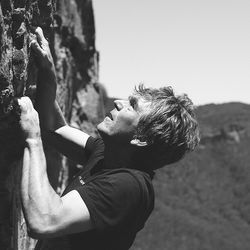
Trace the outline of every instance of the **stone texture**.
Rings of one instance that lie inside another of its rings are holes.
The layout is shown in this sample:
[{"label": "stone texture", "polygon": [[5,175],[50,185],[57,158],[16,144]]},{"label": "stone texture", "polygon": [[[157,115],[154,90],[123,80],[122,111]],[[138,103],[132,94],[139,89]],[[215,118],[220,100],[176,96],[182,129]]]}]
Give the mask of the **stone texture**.
[{"label": "stone texture", "polygon": [[[25,222],[22,214],[19,193],[21,162],[23,147],[18,124],[18,109],[15,98],[27,95],[34,101],[37,72],[32,54],[29,47],[30,37],[33,26],[39,26],[43,29],[45,36],[49,41],[57,73],[58,83],[57,100],[64,113],[67,120],[72,126],[83,129],[93,135],[97,134],[95,126],[104,115],[101,92],[98,83],[98,53],[95,48],[95,31],[92,1],[86,0],[0,0],[0,6],[0,201],[0,249],[28,250],[33,248],[35,242],[27,236]],[[67,182],[69,173],[68,168],[69,162],[46,145],[46,155],[49,166],[53,164],[53,170],[49,172],[50,181],[57,192],[61,193]]]}]

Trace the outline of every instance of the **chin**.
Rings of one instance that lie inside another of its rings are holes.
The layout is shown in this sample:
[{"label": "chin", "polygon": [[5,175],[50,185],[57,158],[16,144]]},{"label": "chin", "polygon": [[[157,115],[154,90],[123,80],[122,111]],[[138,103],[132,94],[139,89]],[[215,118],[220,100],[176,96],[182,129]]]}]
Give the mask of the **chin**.
[{"label": "chin", "polygon": [[104,125],[102,121],[101,124],[100,122],[97,126],[97,129],[100,134],[102,133],[104,129]]},{"label": "chin", "polygon": [[104,122],[102,122],[97,125],[97,129],[99,133],[101,136],[101,137],[105,136],[104,137],[109,134],[108,128],[107,127]]},{"label": "chin", "polygon": [[97,125],[97,130],[99,131],[102,126],[102,122],[98,124]]}]

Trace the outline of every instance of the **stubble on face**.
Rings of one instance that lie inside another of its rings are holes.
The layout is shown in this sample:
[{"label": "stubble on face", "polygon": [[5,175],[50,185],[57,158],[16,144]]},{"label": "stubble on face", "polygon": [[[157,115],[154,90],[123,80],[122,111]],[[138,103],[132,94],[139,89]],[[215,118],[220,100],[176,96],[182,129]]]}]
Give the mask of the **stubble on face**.
[{"label": "stubble on face", "polygon": [[113,140],[117,141],[130,143],[134,135],[141,116],[149,107],[149,103],[142,99],[133,95],[126,100],[116,100],[114,103],[115,107],[104,119],[97,127],[100,134],[104,140]]}]

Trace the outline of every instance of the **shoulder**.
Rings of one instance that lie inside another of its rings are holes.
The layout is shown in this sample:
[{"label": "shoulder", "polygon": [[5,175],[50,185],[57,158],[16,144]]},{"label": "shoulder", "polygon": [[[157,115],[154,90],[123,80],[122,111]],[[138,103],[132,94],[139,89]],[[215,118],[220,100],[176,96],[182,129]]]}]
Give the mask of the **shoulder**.
[{"label": "shoulder", "polygon": [[94,153],[102,155],[104,151],[104,144],[103,140],[99,137],[93,138],[95,137],[89,136],[88,141],[87,139],[85,150],[86,150],[86,154],[89,156],[90,156]]},{"label": "shoulder", "polygon": [[108,170],[103,172],[105,173],[101,175],[96,179],[95,183],[101,187],[103,192],[112,191],[115,196],[124,197],[132,202],[134,200],[135,203],[138,203],[140,201],[146,200],[149,202],[154,202],[154,190],[152,182],[150,176],[146,173],[138,170],[130,169],[117,169],[115,170]]},{"label": "shoulder", "polygon": [[[119,225],[126,225],[129,220],[131,224],[133,220],[137,224],[138,219],[138,225],[143,223],[152,211],[154,204],[154,196],[153,189],[150,183],[144,175],[144,174],[137,171],[131,171],[127,169],[118,169],[116,170],[106,170],[99,174],[89,182],[86,182],[81,188],[77,188],[77,190],[87,206],[92,220],[95,226],[100,229],[100,228],[115,227]],[[139,224],[139,218],[141,222]]]},{"label": "shoulder", "polygon": [[134,184],[136,181],[136,184],[140,190],[140,195],[144,197],[141,197],[145,200],[146,199],[151,201],[149,202],[153,202],[154,200],[154,190],[152,182],[152,180],[149,174],[143,171],[132,169],[128,169],[126,174],[127,176],[129,175],[132,177],[126,177],[129,178],[133,178],[134,180]]},{"label": "shoulder", "polygon": [[84,200],[91,201],[96,200],[100,202],[108,199],[112,203],[122,203],[129,201],[130,207],[137,206],[142,202],[147,206],[151,206],[154,202],[154,191],[151,179],[148,174],[137,170],[125,169],[117,169],[113,170],[104,170],[100,172],[95,176],[88,179],[84,183],[81,187],[77,188],[77,190],[80,194]]}]

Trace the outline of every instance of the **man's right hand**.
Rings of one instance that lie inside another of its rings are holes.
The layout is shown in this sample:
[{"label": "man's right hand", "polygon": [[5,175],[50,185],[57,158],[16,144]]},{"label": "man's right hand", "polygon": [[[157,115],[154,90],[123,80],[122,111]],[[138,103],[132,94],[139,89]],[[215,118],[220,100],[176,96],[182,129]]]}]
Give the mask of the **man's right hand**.
[{"label": "man's right hand", "polygon": [[31,47],[38,62],[37,65],[38,68],[42,70],[51,71],[54,73],[55,73],[55,69],[52,55],[51,54],[48,41],[46,40],[44,36],[43,31],[40,27],[35,28],[35,32],[36,38],[31,38],[32,40],[30,44]]}]

